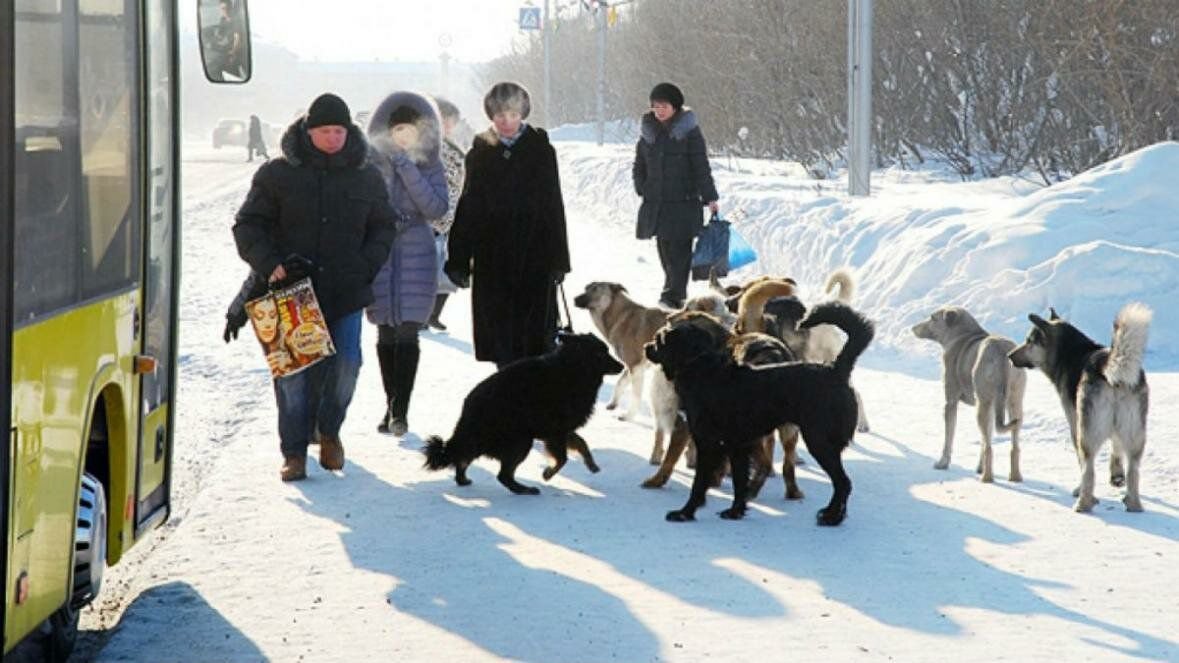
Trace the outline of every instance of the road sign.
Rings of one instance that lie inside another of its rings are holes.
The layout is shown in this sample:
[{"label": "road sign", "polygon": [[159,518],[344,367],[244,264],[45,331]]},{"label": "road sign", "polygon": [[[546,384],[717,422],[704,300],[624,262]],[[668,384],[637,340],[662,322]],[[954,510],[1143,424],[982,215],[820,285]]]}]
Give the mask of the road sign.
[{"label": "road sign", "polygon": [[519,11],[519,29],[524,30],[541,30],[541,9],[538,7],[521,7]]}]

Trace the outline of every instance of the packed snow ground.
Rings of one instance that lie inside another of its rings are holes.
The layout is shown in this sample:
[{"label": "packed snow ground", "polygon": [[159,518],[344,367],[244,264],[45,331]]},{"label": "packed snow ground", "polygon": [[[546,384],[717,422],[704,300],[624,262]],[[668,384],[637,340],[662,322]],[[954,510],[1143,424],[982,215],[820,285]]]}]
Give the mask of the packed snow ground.
[{"label": "packed snow ground", "polygon": [[[625,423],[601,409],[583,431],[603,471],[591,475],[576,457],[537,497],[512,496],[495,481],[496,464],[480,462],[472,469],[473,486],[457,488],[450,473],[424,472],[418,448],[426,434],[449,434],[467,390],[491,371],[471,357],[468,292],[453,297],[444,314],[451,333],[422,335],[423,356],[410,416],[412,435],[401,441],[374,432],[383,399],[375,360],[369,352],[342,436],[349,457],[343,473],[326,473],[311,461],[308,481],[281,484],[271,381],[252,337],[225,346],[220,339],[224,307],[247,271],[235,254],[228,228],[254,168],[240,152],[188,146],[185,157],[185,250],[176,511],[162,544],[122,579],[132,600],[98,661],[394,660],[646,661],[665,660],[1176,660],[1179,647],[1174,631],[1179,529],[1179,450],[1175,420],[1179,331],[1167,302],[1179,272],[1174,217],[1179,146],[1155,147],[1048,190],[1010,179],[962,183],[935,173],[876,172],[873,198],[850,200],[837,182],[816,184],[785,163],[714,160],[723,208],[745,207],[750,218],[739,226],[762,257],[731,281],[762,271],[795,276],[811,301],[829,269],[849,263],[861,279],[856,303],[878,323],[878,338],[854,374],[874,430],[858,437],[844,459],[854,484],[847,521],[839,528],[818,528],[813,514],[829,498],[829,484],[813,461],[800,467],[801,502],[784,502],[780,478],[770,481],[744,522],[728,522],[714,516],[730,499],[729,483],[713,492],[697,523],[666,524],[662,514],[683,504],[692,474],[681,465],[667,488],[643,491],[652,436],[648,417]],[[963,303],[990,328],[1019,338],[1026,332],[1026,313],[1055,308],[1106,343],[1115,310],[1135,298],[1156,310],[1147,360],[1152,401],[1141,487],[1146,513],[1127,514],[1101,471],[1094,514],[1071,512],[1077,469],[1059,403],[1041,374],[1028,376],[1021,484],[1006,481],[1008,437],[998,437],[995,484],[981,485],[973,471],[979,448],[971,408],[961,407],[953,464],[947,472],[931,469],[942,444],[942,397],[936,347],[910,338],[905,329],[941,303]],[[629,147],[561,143],[560,152],[574,270],[565,283],[570,300],[590,280],[621,281],[640,302],[654,303],[661,278],[653,243],[634,241]],[[538,451],[521,466],[520,480],[540,485],[544,458]],[[592,331],[590,318],[574,308],[575,329]],[[372,348],[376,333],[366,325],[364,348]]]}]

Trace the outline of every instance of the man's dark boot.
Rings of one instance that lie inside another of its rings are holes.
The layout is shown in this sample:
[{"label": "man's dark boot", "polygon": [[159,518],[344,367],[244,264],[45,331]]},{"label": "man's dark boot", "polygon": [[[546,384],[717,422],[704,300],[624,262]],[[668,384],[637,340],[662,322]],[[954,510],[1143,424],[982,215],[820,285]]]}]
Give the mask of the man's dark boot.
[{"label": "man's dark boot", "polygon": [[388,432],[398,437],[403,436],[408,432],[407,414],[416,376],[420,355],[420,347],[415,343],[402,343],[397,346],[396,363],[392,374],[394,390],[394,394],[389,404],[389,419]]},{"label": "man's dark boot", "polygon": [[436,295],[434,306],[431,314],[427,322],[428,326],[439,331],[446,331],[447,327],[439,319],[440,314],[449,295],[448,293],[442,293]]},{"label": "man's dark boot", "polygon": [[394,370],[397,356],[395,344],[378,344],[376,348],[383,386],[386,397],[385,401],[386,405],[383,411],[382,416],[377,428],[378,432],[388,434],[390,430],[389,425],[389,405],[396,391],[394,377]]}]

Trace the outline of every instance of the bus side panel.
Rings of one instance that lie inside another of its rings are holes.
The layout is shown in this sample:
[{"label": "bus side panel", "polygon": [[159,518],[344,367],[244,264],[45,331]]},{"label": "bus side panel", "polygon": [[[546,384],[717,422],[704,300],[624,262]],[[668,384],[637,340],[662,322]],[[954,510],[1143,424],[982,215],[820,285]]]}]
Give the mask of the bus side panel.
[{"label": "bus side panel", "polygon": [[127,438],[128,431],[136,431],[132,403],[126,400],[135,393],[131,364],[134,351],[133,325],[137,296],[130,292],[81,307],[16,331],[13,338],[12,423],[18,434],[13,470],[15,480],[12,530],[15,540],[9,571],[15,576],[26,571],[31,580],[29,601],[10,610],[5,623],[6,642],[15,642],[33,629],[66,601],[70,580],[80,469],[95,400],[101,392],[107,401],[107,417],[120,417],[108,423],[110,452],[108,486],[110,559],[130,543],[133,526],[123,518],[133,475],[135,447]]}]

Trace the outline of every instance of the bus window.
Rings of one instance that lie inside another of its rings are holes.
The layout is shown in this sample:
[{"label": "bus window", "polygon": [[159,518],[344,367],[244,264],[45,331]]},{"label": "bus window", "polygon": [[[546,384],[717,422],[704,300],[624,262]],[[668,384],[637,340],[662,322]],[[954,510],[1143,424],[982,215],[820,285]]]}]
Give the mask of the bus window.
[{"label": "bus window", "polygon": [[139,255],[138,220],[138,196],[134,154],[138,154],[135,108],[138,103],[134,93],[136,85],[134,60],[122,56],[137,49],[134,17],[126,15],[126,3],[122,0],[79,0],[79,75],[81,166],[85,212],[82,233],[81,294],[84,300],[130,286],[138,276]]},{"label": "bus window", "polygon": [[47,3],[30,0],[18,0],[15,7],[22,29],[15,32],[15,113],[14,178],[15,209],[13,309],[17,326],[52,311],[69,306],[78,300],[79,272],[77,204],[80,190],[77,174],[79,161],[77,85],[73,83],[76,41],[66,32],[64,16],[59,9],[42,9]]},{"label": "bus window", "polygon": [[212,82],[227,83],[245,83],[251,78],[251,62],[250,41],[246,0],[198,0],[198,24],[200,28],[201,53],[206,77]]}]

